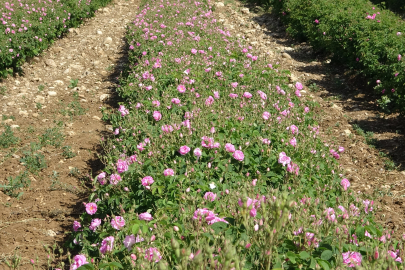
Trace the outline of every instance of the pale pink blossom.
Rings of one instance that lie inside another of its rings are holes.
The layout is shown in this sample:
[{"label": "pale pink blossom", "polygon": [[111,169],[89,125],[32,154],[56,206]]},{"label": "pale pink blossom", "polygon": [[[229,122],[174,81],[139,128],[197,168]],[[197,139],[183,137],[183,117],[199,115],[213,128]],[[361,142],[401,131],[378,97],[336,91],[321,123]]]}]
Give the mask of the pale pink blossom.
[{"label": "pale pink blossom", "polygon": [[189,147],[185,145],[183,146],[181,146],[179,151],[181,155],[185,155],[186,154],[190,151],[190,147]]},{"label": "pale pink blossom", "polygon": [[151,185],[154,183],[154,179],[151,176],[148,176],[144,177],[141,181],[142,185],[146,187]]},{"label": "pale pink blossom", "polygon": [[239,161],[243,161],[244,159],[244,153],[242,151],[238,150],[236,150],[233,154],[232,156],[237,160]]},{"label": "pale pink blossom", "polygon": [[95,231],[97,228],[97,227],[101,225],[101,219],[95,218],[97,219],[92,219],[91,223],[89,227],[89,228],[91,231]]},{"label": "pale pink blossom", "polygon": [[345,179],[342,179],[340,184],[341,184],[345,191],[346,191],[349,186],[350,188],[350,183],[348,179],[344,178]]},{"label": "pale pink blossom", "polygon": [[109,236],[102,240],[102,242],[100,247],[100,251],[103,255],[104,254],[108,252],[111,252],[113,249],[114,242],[114,238],[113,236]]},{"label": "pale pink blossom", "polygon": [[160,112],[158,111],[154,111],[153,114],[153,119],[154,117],[155,121],[158,121],[162,119],[162,116]]},{"label": "pale pink blossom", "polygon": [[86,256],[82,254],[81,254],[74,256],[73,261],[73,262],[70,266],[70,270],[75,270],[79,268],[81,266],[85,264],[88,264]]},{"label": "pale pink blossom", "polygon": [[116,217],[112,218],[111,223],[112,227],[117,230],[119,230],[123,227],[125,226],[125,219],[123,217],[119,216],[114,216]]},{"label": "pale pink blossom", "polygon": [[354,267],[361,266],[362,257],[360,253],[359,252],[355,252],[347,251],[349,252],[342,253],[343,261],[344,264],[349,267]]},{"label": "pale pink blossom", "polygon": [[285,152],[281,152],[279,155],[278,163],[282,164],[284,166],[288,164],[290,164],[291,160],[291,158],[287,156]]},{"label": "pale pink blossom", "polygon": [[226,151],[231,153],[235,152],[235,146],[230,143],[226,143],[228,144],[225,144],[225,147]]},{"label": "pale pink blossom", "polygon": [[157,248],[149,247],[151,248],[146,249],[145,252],[145,259],[151,262],[159,262],[162,258],[162,257],[160,253]]},{"label": "pale pink blossom", "polygon": [[208,200],[212,202],[216,199],[217,195],[215,193],[211,192],[207,192],[205,193],[203,198],[206,200]]},{"label": "pale pink blossom", "polygon": [[153,220],[153,219],[152,215],[147,212],[143,213],[142,213],[138,215],[138,219],[141,220],[149,221]]},{"label": "pale pink blossom", "polygon": [[195,156],[200,157],[202,154],[202,152],[200,148],[196,148],[193,153],[194,153]]},{"label": "pale pink blossom", "polygon": [[94,203],[87,203],[86,206],[86,212],[90,215],[92,215],[96,213],[97,209],[97,205]]},{"label": "pale pink blossom", "polygon": [[174,170],[170,168],[166,169],[164,171],[164,176],[174,176]]}]

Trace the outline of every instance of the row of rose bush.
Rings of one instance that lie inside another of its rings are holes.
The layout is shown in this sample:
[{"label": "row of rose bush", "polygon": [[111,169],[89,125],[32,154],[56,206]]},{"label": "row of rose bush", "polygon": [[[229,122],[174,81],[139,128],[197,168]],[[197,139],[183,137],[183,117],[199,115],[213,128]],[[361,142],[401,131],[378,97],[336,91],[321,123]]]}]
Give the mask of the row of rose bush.
[{"label": "row of rose bush", "polygon": [[101,158],[106,168],[93,179],[93,192],[84,206],[82,216],[72,224],[72,239],[68,247],[77,254],[70,263],[70,269],[295,269],[325,269],[363,266],[370,269],[402,267],[402,242],[391,238],[392,232],[384,230],[373,222],[374,207],[372,199],[360,197],[351,190],[350,184],[338,162],[345,149],[332,142],[323,142],[313,111],[317,104],[302,97],[303,85],[297,81],[293,88],[288,86],[287,72],[280,70],[265,54],[259,55],[242,40],[235,39],[216,19],[209,2],[182,0],[154,0],[143,5],[127,31],[129,66],[120,79],[120,86],[117,91],[122,101],[117,111],[103,110],[103,118],[114,126],[114,135],[103,140],[104,154]]},{"label": "row of rose bush", "polygon": [[10,0],[3,2],[0,6],[0,78],[5,77],[15,71],[28,59],[38,55],[42,51],[46,49],[53,43],[55,39],[60,38],[69,28],[76,27],[83,22],[83,19],[94,16],[96,10],[110,2],[110,0],[41,0]]},{"label": "row of rose bush", "polygon": [[384,8],[386,8],[390,10],[395,13],[402,15],[405,13],[405,5],[404,1],[400,0],[370,0],[372,3],[377,4]]},{"label": "row of rose bush", "polygon": [[296,38],[307,41],[318,51],[333,53],[333,59],[339,63],[356,71],[368,79],[368,84],[374,87],[381,108],[386,112],[396,112],[405,113],[405,66],[402,56],[405,45],[405,38],[402,33],[405,23],[401,18],[390,11],[374,7],[369,0],[346,0],[338,1],[322,0],[318,1],[298,0],[271,0],[267,3],[273,6],[275,11],[280,17],[287,27],[287,32]]}]

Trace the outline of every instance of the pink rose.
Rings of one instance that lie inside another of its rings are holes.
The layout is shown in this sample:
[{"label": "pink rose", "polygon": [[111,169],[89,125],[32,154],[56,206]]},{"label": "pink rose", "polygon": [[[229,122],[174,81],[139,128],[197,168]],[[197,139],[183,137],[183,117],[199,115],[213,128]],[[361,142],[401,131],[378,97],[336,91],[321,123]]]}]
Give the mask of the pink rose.
[{"label": "pink rose", "polygon": [[143,186],[147,187],[148,186],[149,186],[154,183],[154,179],[150,176],[148,176],[144,177],[141,181]]},{"label": "pink rose", "polygon": [[90,230],[94,231],[98,228],[97,227],[101,225],[101,219],[95,218],[97,219],[94,219],[92,220],[90,225],[89,228]]},{"label": "pink rose", "polygon": [[238,150],[236,150],[233,155],[234,158],[239,161],[243,161],[244,159],[244,155],[242,151]]},{"label": "pink rose", "polygon": [[211,201],[212,202],[216,199],[217,195],[212,192],[206,192],[204,196],[204,199],[207,200]]},{"label": "pink rose", "polygon": [[96,213],[97,209],[97,205],[94,203],[87,203],[86,206],[86,212],[90,215],[92,215]]},{"label": "pink rose", "polygon": [[187,154],[190,150],[190,148],[188,146],[184,145],[185,146],[181,146],[179,151],[181,155],[183,155]]},{"label": "pink rose", "polygon": [[295,88],[298,90],[302,90],[303,89],[303,85],[301,83],[297,82],[296,81]]},{"label": "pink rose", "polygon": [[174,170],[170,168],[169,168],[165,170],[164,171],[164,176],[173,176],[174,174]]},{"label": "pink rose", "polygon": [[155,262],[159,262],[162,258],[162,257],[160,253],[157,248],[152,248],[152,247],[145,250],[145,259],[151,262],[153,262],[154,257],[155,259],[154,263]]},{"label": "pink rose", "polygon": [[194,151],[194,155],[198,157],[200,157],[202,154],[202,152],[200,148],[196,148]]},{"label": "pink rose", "polygon": [[235,88],[239,85],[238,84],[237,82],[233,82],[232,84],[231,82],[231,85],[234,89]]},{"label": "pink rose", "polygon": [[349,186],[350,188],[350,183],[348,179],[344,178],[343,180],[342,178],[341,184],[345,191],[346,191]]},{"label": "pink rose", "polygon": [[73,229],[76,233],[80,227],[81,229],[81,225],[80,222],[79,222],[75,220],[73,223]]},{"label": "pink rose", "polygon": [[141,220],[149,221],[153,220],[153,219],[152,215],[146,212],[144,213],[139,214],[138,219]]},{"label": "pink rose", "polygon": [[291,158],[286,155],[285,152],[281,152],[279,155],[279,157],[278,162],[284,166],[288,164],[290,164],[291,160]]},{"label": "pink rose", "polygon": [[154,121],[158,121],[161,120],[162,116],[160,112],[158,111],[154,111],[153,114],[153,118],[156,120]]},{"label": "pink rose", "polygon": [[80,254],[75,256],[74,255],[73,262],[70,267],[70,270],[75,270],[79,268],[81,266],[85,264],[88,264],[87,260],[85,255]]},{"label": "pink rose", "polygon": [[252,94],[248,92],[244,92],[243,97],[250,99],[252,96]]},{"label": "pink rose", "polygon": [[269,112],[265,111],[264,113],[263,111],[262,117],[264,120],[268,120],[270,118],[271,114]]},{"label": "pink rose", "polygon": [[180,93],[184,93],[186,91],[186,87],[183,85],[178,85],[177,89]]},{"label": "pink rose", "polygon": [[231,153],[235,152],[235,146],[230,143],[227,143],[225,146],[226,151]]},{"label": "pink rose", "polygon": [[119,159],[118,158],[117,165],[116,163],[118,173],[122,173],[128,170],[128,165],[127,161]]},{"label": "pink rose", "polygon": [[119,230],[123,227],[125,226],[125,221],[123,217],[119,216],[115,216],[111,221],[111,224],[114,229]]},{"label": "pink rose", "polygon": [[114,238],[113,236],[109,236],[104,239],[103,240],[100,247],[100,251],[103,255],[104,254],[107,252],[111,252],[113,249],[114,242]]}]

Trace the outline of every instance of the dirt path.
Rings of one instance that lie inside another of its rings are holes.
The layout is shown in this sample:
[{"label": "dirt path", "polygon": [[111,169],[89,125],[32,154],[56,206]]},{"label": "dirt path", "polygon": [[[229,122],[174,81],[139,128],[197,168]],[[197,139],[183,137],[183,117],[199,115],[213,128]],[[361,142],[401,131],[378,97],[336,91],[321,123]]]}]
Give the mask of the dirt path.
[{"label": "dirt path", "polygon": [[83,210],[82,202],[86,200],[86,191],[89,187],[88,175],[96,172],[100,167],[100,162],[97,158],[101,137],[112,131],[112,127],[105,125],[101,119],[100,106],[108,107],[116,80],[125,60],[123,52],[125,26],[133,19],[138,8],[138,0],[115,0],[109,6],[100,10],[95,18],[90,19],[79,28],[73,30],[65,37],[59,40],[47,51],[23,66],[23,75],[8,79],[0,83],[0,141],[0,185],[8,186],[0,192],[0,269],[3,269],[5,259],[11,260],[15,254],[22,257],[22,264],[38,257],[40,265],[45,262],[47,253],[42,246],[65,241],[66,233],[71,231],[73,222]]},{"label": "dirt path", "polygon": [[[265,13],[259,7],[247,6],[240,2],[231,0],[222,2],[216,2],[215,6],[221,23],[233,34],[246,40],[248,44],[261,51],[263,56],[268,55],[272,64],[280,64],[279,70],[285,69],[291,71],[290,82],[292,84],[298,81],[306,85],[305,91],[301,91],[306,101],[315,101],[320,104],[318,118],[325,141],[336,147],[342,145],[346,150],[339,160],[345,171],[345,175],[350,181],[355,190],[373,195],[378,201],[377,205],[381,207],[377,218],[390,229],[398,229],[397,236],[405,232],[405,173],[404,169],[405,165],[405,138],[404,134],[405,128],[396,115],[384,116],[380,114],[372,97],[368,97],[359,91],[358,87],[366,84],[358,79],[352,80],[350,76],[345,76],[346,71],[342,67],[334,66],[329,58],[319,59],[313,52],[311,47],[304,43],[298,43],[287,38],[286,34],[279,20],[271,14]],[[395,170],[395,165],[388,159],[384,157],[384,153],[392,156],[400,170]],[[370,147],[370,142],[378,147]]]}]

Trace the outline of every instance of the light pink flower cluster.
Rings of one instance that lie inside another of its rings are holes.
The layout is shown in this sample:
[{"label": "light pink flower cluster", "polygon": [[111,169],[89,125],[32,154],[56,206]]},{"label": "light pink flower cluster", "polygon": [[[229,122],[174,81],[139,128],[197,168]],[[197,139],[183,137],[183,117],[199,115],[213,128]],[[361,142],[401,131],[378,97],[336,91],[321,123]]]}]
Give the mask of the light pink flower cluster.
[{"label": "light pink flower cluster", "polygon": [[244,153],[242,151],[238,150],[236,150],[233,154],[232,156],[237,160],[239,161],[243,161],[244,159]]},{"label": "light pink flower cluster", "polygon": [[81,266],[85,264],[88,264],[86,256],[82,254],[81,254],[74,256],[73,261],[73,262],[70,267],[70,270],[75,270],[79,268]]},{"label": "light pink flower cluster", "polygon": [[106,252],[111,252],[113,250],[114,242],[114,238],[113,236],[109,236],[102,240],[102,242],[100,248],[100,252],[103,254],[108,253]]},{"label": "light pink flower cluster", "polygon": [[96,213],[97,209],[97,205],[94,203],[87,203],[86,206],[86,212],[90,215],[92,215]]},{"label": "light pink flower cluster", "polygon": [[238,200],[238,205],[241,207],[245,207],[248,209],[250,209],[249,214],[251,217],[255,217],[257,214],[257,209],[261,206],[261,202],[265,202],[266,201],[266,197],[262,195],[261,200],[253,199],[247,197],[245,202],[241,201],[243,200],[241,199]]},{"label": "light pink flower cluster", "polygon": [[348,179],[344,178],[345,179],[342,179],[340,184],[341,184],[345,191],[346,191],[349,186],[350,188],[350,183]]},{"label": "light pink flower cluster", "polygon": [[278,163],[282,164],[283,166],[287,166],[286,165],[291,163],[291,158],[287,156],[285,152],[281,152],[279,155]]},{"label": "light pink flower cluster", "polygon": [[161,127],[161,128],[164,133],[169,133],[173,132],[174,128],[173,130],[173,126],[169,125],[165,125]]},{"label": "light pink flower cluster", "polygon": [[217,214],[205,208],[201,209],[199,208],[194,212],[193,219],[201,221],[202,221],[203,217],[209,226],[217,222],[223,222],[228,223],[225,219],[217,217]]},{"label": "light pink flower cluster", "polygon": [[123,217],[119,216],[115,216],[111,221],[111,225],[114,229],[119,230],[125,226],[125,219]]},{"label": "light pink flower cluster", "polygon": [[135,237],[133,234],[131,235],[126,236],[123,242],[124,246],[128,249],[128,252],[130,252],[132,248],[132,246],[136,243],[143,242],[144,240],[144,238],[143,238],[138,235]]},{"label": "light pink flower cluster", "polygon": [[151,262],[159,262],[162,258],[162,257],[158,249],[156,248],[151,247],[145,250],[145,259]]},{"label": "light pink flower cluster", "polygon": [[143,213],[142,213],[138,215],[138,219],[141,220],[149,221],[153,220],[153,219],[152,215],[147,212]]},{"label": "light pink flower cluster", "polygon": [[119,160],[117,161],[116,165],[118,173],[122,173],[128,170],[128,164],[126,160],[117,159]]},{"label": "light pink flower cluster", "polygon": [[234,145],[230,143],[226,143],[225,145],[225,149],[226,151],[232,153],[236,151],[234,150],[236,150]]},{"label": "light pink flower cluster", "polygon": [[334,150],[335,149],[330,149],[330,151],[329,151],[335,159],[339,159],[340,157],[339,153]]},{"label": "light pink flower cluster", "polygon": [[91,231],[95,231],[97,228],[97,227],[101,225],[101,219],[95,218],[97,219],[92,219],[91,224],[89,227],[89,228]]},{"label": "light pink flower cluster", "polygon": [[217,195],[215,193],[211,192],[207,192],[205,193],[203,198],[206,200],[208,200],[212,202],[216,199]]},{"label": "light pink flower cluster", "polygon": [[174,170],[170,168],[166,169],[165,169],[163,173],[164,173],[164,176],[174,176]]},{"label": "light pink flower cluster", "polygon": [[190,151],[190,147],[189,147],[185,145],[183,146],[181,146],[179,151],[181,155],[185,155],[186,154]]},{"label": "light pink flower cluster", "polygon": [[359,252],[355,252],[349,251],[348,252],[342,253],[343,261],[344,264],[349,267],[354,267],[361,266],[362,257],[360,253]]},{"label": "light pink flower cluster", "polygon": [[299,166],[297,164],[290,162],[292,163],[287,164],[287,171],[290,173],[295,173],[298,177],[299,173]]},{"label": "light pink flower cluster", "polygon": [[123,117],[128,114],[129,114],[129,112],[125,107],[124,105],[120,105],[118,110],[121,114],[122,118]]},{"label": "light pink flower cluster", "polygon": [[112,185],[116,185],[122,180],[120,175],[116,174],[112,174],[110,177],[110,184]]},{"label": "light pink flower cluster", "polygon": [[202,139],[201,145],[203,146],[201,147],[210,148],[208,149],[218,148],[220,147],[220,143],[216,142],[214,142],[214,138],[205,136],[204,136],[200,139]]},{"label": "light pink flower cluster", "polygon": [[150,184],[151,186],[154,182],[154,180],[151,176],[148,176],[144,177],[141,181],[142,185],[146,187],[148,189],[150,189]]}]

